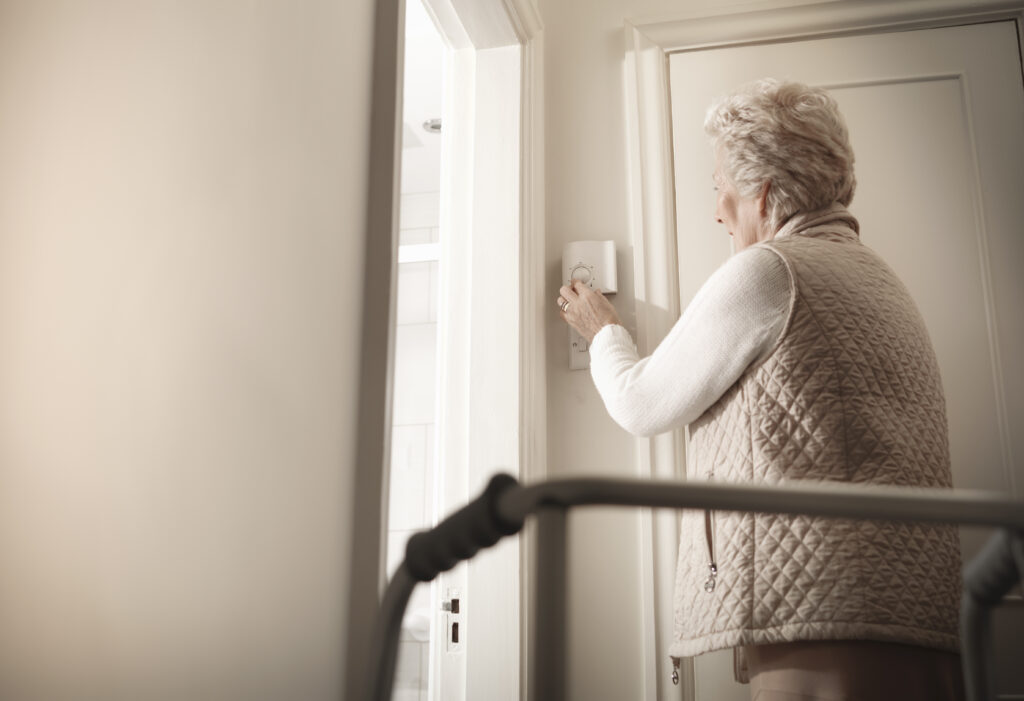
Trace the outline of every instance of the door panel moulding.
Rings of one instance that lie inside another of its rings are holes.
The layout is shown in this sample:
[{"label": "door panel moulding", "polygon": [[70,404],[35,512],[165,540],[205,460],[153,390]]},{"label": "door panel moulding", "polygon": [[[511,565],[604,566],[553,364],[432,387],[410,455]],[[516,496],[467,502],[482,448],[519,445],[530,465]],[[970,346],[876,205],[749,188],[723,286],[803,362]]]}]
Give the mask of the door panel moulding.
[{"label": "door panel moulding", "polygon": [[[422,0],[449,50],[446,62],[441,198],[442,260],[439,335],[439,435],[436,449],[438,473],[451,468],[458,474],[436,494],[440,515],[463,505],[494,471],[506,471],[522,481],[544,476],[546,456],[543,276],[543,179],[541,91],[541,25],[533,0]],[[467,644],[460,661],[447,660],[446,698],[473,698],[485,689],[487,698],[516,701],[526,696],[531,547],[526,538],[499,546],[469,566],[463,565],[437,578],[441,592],[452,585],[465,592],[465,638],[483,650],[477,656]],[[430,661],[432,698],[440,698],[443,647],[435,647]],[[503,261],[507,275],[499,287],[490,272],[494,261]],[[519,581],[519,587],[497,586],[496,579]]]},{"label": "door panel moulding", "polygon": [[[1015,20],[1019,42],[1024,24],[1024,0],[911,0],[895,3],[885,0],[862,2],[833,2],[625,24],[626,68],[625,90],[630,198],[630,223],[634,248],[637,348],[642,355],[652,352],[680,315],[668,57],[669,53],[872,33],[904,31],[1005,20]],[[673,687],[667,649],[672,640],[672,580],[678,543],[678,526],[674,512],[666,515],[648,514],[642,519],[640,549],[642,561],[645,687],[641,695],[645,701],[692,700],[695,696],[692,660],[682,660],[680,687]],[[684,479],[685,433],[681,430],[636,441],[638,474],[655,478]]]},{"label": "door panel moulding", "polygon": [[871,0],[864,2],[840,1],[663,21],[629,23],[666,52],[701,50],[711,48],[814,38],[820,39],[846,35],[910,30],[1011,19],[1021,20],[1024,13],[1020,0],[904,0],[898,3],[887,0]]}]

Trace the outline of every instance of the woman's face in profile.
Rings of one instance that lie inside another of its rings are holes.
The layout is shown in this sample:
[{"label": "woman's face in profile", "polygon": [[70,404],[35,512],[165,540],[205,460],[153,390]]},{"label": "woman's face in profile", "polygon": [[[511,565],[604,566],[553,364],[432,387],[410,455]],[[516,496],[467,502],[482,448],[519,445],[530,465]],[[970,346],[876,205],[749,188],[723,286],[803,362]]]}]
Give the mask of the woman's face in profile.
[{"label": "woman's face in profile", "polygon": [[766,218],[762,213],[762,205],[761,198],[746,198],[740,195],[735,186],[717,163],[713,176],[717,197],[716,203],[715,220],[726,227],[727,233],[734,238],[734,251],[738,252],[766,238],[762,235],[766,228]]}]

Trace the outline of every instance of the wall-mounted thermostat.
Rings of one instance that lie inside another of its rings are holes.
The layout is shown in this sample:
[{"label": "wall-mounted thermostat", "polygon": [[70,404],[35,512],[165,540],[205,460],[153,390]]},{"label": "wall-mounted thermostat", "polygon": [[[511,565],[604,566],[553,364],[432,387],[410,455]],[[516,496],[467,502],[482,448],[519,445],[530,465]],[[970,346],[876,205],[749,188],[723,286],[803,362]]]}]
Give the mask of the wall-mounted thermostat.
[{"label": "wall-mounted thermostat", "polygon": [[573,280],[579,280],[600,291],[605,294],[614,294],[617,290],[617,278],[614,241],[576,241],[567,243],[563,249],[562,263],[563,267],[562,283],[568,283]]},{"label": "wall-mounted thermostat", "polygon": [[[562,265],[562,284],[570,284],[574,280],[578,280],[605,294],[614,294],[617,290],[617,281],[616,254],[614,242],[610,241],[576,241],[567,243],[563,248]],[[575,329],[569,326],[569,335],[570,369],[588,369],[590,364],[589,344]]]}]

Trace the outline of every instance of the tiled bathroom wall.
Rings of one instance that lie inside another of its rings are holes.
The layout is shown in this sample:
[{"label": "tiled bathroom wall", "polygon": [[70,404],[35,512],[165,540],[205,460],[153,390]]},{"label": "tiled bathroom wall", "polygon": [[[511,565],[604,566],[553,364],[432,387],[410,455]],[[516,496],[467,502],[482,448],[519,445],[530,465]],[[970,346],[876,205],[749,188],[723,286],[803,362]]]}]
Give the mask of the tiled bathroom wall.
[{"label": "tiled bathroom wall", "polygon": [[[398,269],[393,410],[388,541],[387,554],[389,577],[402,559],[406,541],[412,533],[430,525],[432,514],[434,466],[433,461],[435,424],[438,260],[426,260],[421,262],[399,263]],[[393,697],[394,701],[428,701],[429,643],[431,612],[429,585],[420,584],[414,592],[403,623]],[[400,246],[436,243],[439,239],[439,192],[402,194],[400,216]]]}]

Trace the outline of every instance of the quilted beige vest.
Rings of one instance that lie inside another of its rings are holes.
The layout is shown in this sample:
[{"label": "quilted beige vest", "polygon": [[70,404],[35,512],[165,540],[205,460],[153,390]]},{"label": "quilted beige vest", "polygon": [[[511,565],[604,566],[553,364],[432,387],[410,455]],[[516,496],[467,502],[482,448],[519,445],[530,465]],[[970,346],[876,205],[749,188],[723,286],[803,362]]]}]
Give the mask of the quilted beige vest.
[{"label": "quilted beige vest", "polygon": [[[876,254],[861,244],[854,228],[835,222],[790,234],[785,228],[766,246],[776,251],[788,267],[794,290],[786,329],[769,357],[752,366],[690,429],[690,477],[697,479],[774,484],[787,480],[825,480],[886,485],[951,486],[945,405],[936,359],[922,320],[904,285]],[[706,534],[705,513],[687,510],[683,515],[675,594],[675,639],[670,655],[691,656],[721,648],[812,639],[870,639],[957,650],[960,561],[957,531],[952,527],[729,512],[710,514],[711,549]],[[714,589],[706,591],[711,559],[718,565]]]}]

